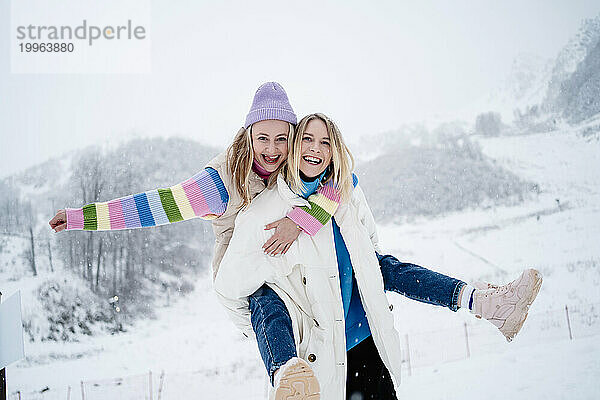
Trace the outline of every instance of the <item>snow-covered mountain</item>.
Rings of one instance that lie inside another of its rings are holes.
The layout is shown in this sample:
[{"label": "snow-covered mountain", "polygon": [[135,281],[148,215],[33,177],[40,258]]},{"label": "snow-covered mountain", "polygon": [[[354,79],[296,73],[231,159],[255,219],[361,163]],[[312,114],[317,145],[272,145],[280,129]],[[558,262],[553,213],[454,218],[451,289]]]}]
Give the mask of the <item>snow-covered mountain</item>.
[{"label": "snow-covered mountain", "polygon": [[600,15],[594,18],[584,20],[579,30],[561,50],[555,59],[550,78],[548,82],[548,88],[543,103],[545,110],[552,113],[560,113],[563,111],[564,103],[561,99],[563,92],[569,89],[568,83],[571,77],[576,71],[581,62],[596,48],[600,38]]},{"label": "snow-covered mountain", "polygon": [[588,119],[600,113],[600,40],[598,40],[594,46],[589,48],[586,56],[577,66],[576,70],[561,84],[561,89],[558,95],[553,101],[554,108],[560,112],[563,118],[571,122],[580,122]]},{"label": "snow-covered mountain", "polygon": [[530,53],[522,53],[514,59],[509,73],[499,88],[486,95],[477,105],[480,112],[483,112],[492,110],[500,113],[504,121],[512,121],[515,109],[525,109],[529,106],[541,103],[545,97],[547,90],[552,68],[553,61]]},{"label": "snow-covered mountain", "polygon": [[560,51],[554,59],[546,59],[534,54],[527,53],[519,54],[513,61],[510,72],[497,89],[477,100],[463,111],[464,116],[470,118],[479,113],[493,111],[501,114],[503,122],[514,123],[518,130],[545,131],[557,129],[558,120],[563,119],[569,122],[579,122],[592,117],[600,111],[595,101],[600,85],[597,63],[597,49],[600,38],[600,14],[594,18],[584,20],[578,31]]}]

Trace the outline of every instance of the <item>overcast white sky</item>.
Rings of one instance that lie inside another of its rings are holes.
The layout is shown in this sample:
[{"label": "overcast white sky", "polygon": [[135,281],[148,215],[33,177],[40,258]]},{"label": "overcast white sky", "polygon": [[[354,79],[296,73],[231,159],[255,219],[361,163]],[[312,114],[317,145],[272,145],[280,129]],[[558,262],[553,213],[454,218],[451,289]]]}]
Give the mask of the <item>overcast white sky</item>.
[{"label": "overcast white sky", "polygon": [[139,136],[178,135],[225,147],[244,120],[256,88],[265,81],[276,80],[283,84],[298,115],[316,111],[325,112],[338,122],[344,134],[350,137],[392,130],[408,122],[431,119],[436,115],[448,116],[498,87],[507,74],[515,56],[524,51],[552,59],[578,29],[582,19],[599,15],[599,1],[392,1],[370,2],[338,1],[267,2],[255,1],[152,1],[151,6],[152,23],[149,29],[152,47],[152,74],[11,74],[9,56],[10,34],[10,1],[0,1],[0,177],[88,144]]}]

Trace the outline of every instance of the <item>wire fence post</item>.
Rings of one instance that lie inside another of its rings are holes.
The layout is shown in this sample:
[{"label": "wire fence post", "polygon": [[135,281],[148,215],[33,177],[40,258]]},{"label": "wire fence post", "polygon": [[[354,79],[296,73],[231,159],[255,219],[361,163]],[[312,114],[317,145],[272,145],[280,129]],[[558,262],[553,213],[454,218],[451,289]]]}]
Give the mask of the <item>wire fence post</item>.
[{"label": "wire fence post", "polygon": [[82,382],[81,380],[81,386],[82,400],[85,400],[84,383],[83,380]]},{"label": "wire fence post", "polygon": [[164,378],[165,374],[164,370],[162,370],[161,373],[159,381],[158,396],[158,400],[161,400],[162,391],[163,387]]},{"label": "wire fence post", "polygon": [[[6,400],[7,396],[6,385],[6,381],[5,368],[0,369],[0,400]],[[0,291],[0,303],[2,294]]]},{"label": "wire fence post", "polygon": [[149,374],[149,399],[152,400],[153,397],[152,392],[152,373],[150,369]]},{"label": "wire fence post", "polygon": [[464,326],[465,340],[466,346],[467,358],[470,358],[471,352],[470,354],[470,349],[468,333],[467,324],[468,323],[464,322]]},{"label": "wire fence post", "polygon": [[412,376],[412,372],[411,359],[409,341],[409,335],[407,334],[405,334],[405,338],[407,351],[407,363],[409,376]]},{"label": "wire fence post", "polygon": [[565,305],[565,309],[567,322],[569,332],[569,336],[570,340],[573,340],[572,332],[571,327],[570,320],[569,316],[568,307],[569,306]]},{"label": "wire fence post", "polygon": [[67,400],[70,400],[71,394],[71,386],[68,386],[67,393]]},{"label": "wire fence post", "polygon": [[19,391],[17,391],[18,400],[21,400],[21,392]]}]

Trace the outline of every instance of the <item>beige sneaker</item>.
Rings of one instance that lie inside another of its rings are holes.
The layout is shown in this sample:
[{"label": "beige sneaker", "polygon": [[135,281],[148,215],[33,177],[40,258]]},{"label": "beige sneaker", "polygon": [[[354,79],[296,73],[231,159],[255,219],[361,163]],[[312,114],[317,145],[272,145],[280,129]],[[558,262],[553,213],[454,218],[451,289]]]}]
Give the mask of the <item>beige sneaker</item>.
[{"label": "beige sneaker", "polygon": [[294,357],[284,364],[278,372],[272,389],[270,398],[276,400],[320,400],[320,387],[312,369],[304,359]]},{"label": "beige sneaker", "polygon": [[497,285],[481,281],[478,281],[472,284],[472,286],[476,289],[484,290],[489,289],[495,289],[499,288],[499,285]]},{"label": "beige sneaker", "polygon": [[505,285],[500,286],[478,282],[473,286],[480,290],[475,290],[473,297],[473,312],[477,317],[486,319],[496,326],[506,338],[508,342],[512,341],[521,328],[528,314],[529,307],[535,299],[540,289],[542,282],[542,276],[536,269],[528,269],[523,272],[519,278]]}]

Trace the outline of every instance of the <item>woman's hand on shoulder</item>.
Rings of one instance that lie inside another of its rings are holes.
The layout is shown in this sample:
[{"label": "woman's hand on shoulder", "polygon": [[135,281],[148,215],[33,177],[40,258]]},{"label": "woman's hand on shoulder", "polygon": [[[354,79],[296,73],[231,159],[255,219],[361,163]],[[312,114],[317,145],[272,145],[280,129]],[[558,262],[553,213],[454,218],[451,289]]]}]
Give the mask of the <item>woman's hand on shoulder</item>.
[{"label": "woman's hand on shoulder", "polygon": [[287,217],[280,219],[265,226],[265,230],[275,229],[275,233],[271,237],[263,246],[263,251],[267,254],[273,256],[286,253],[292,244],[298,237],[303,230],[293,221]]}]

